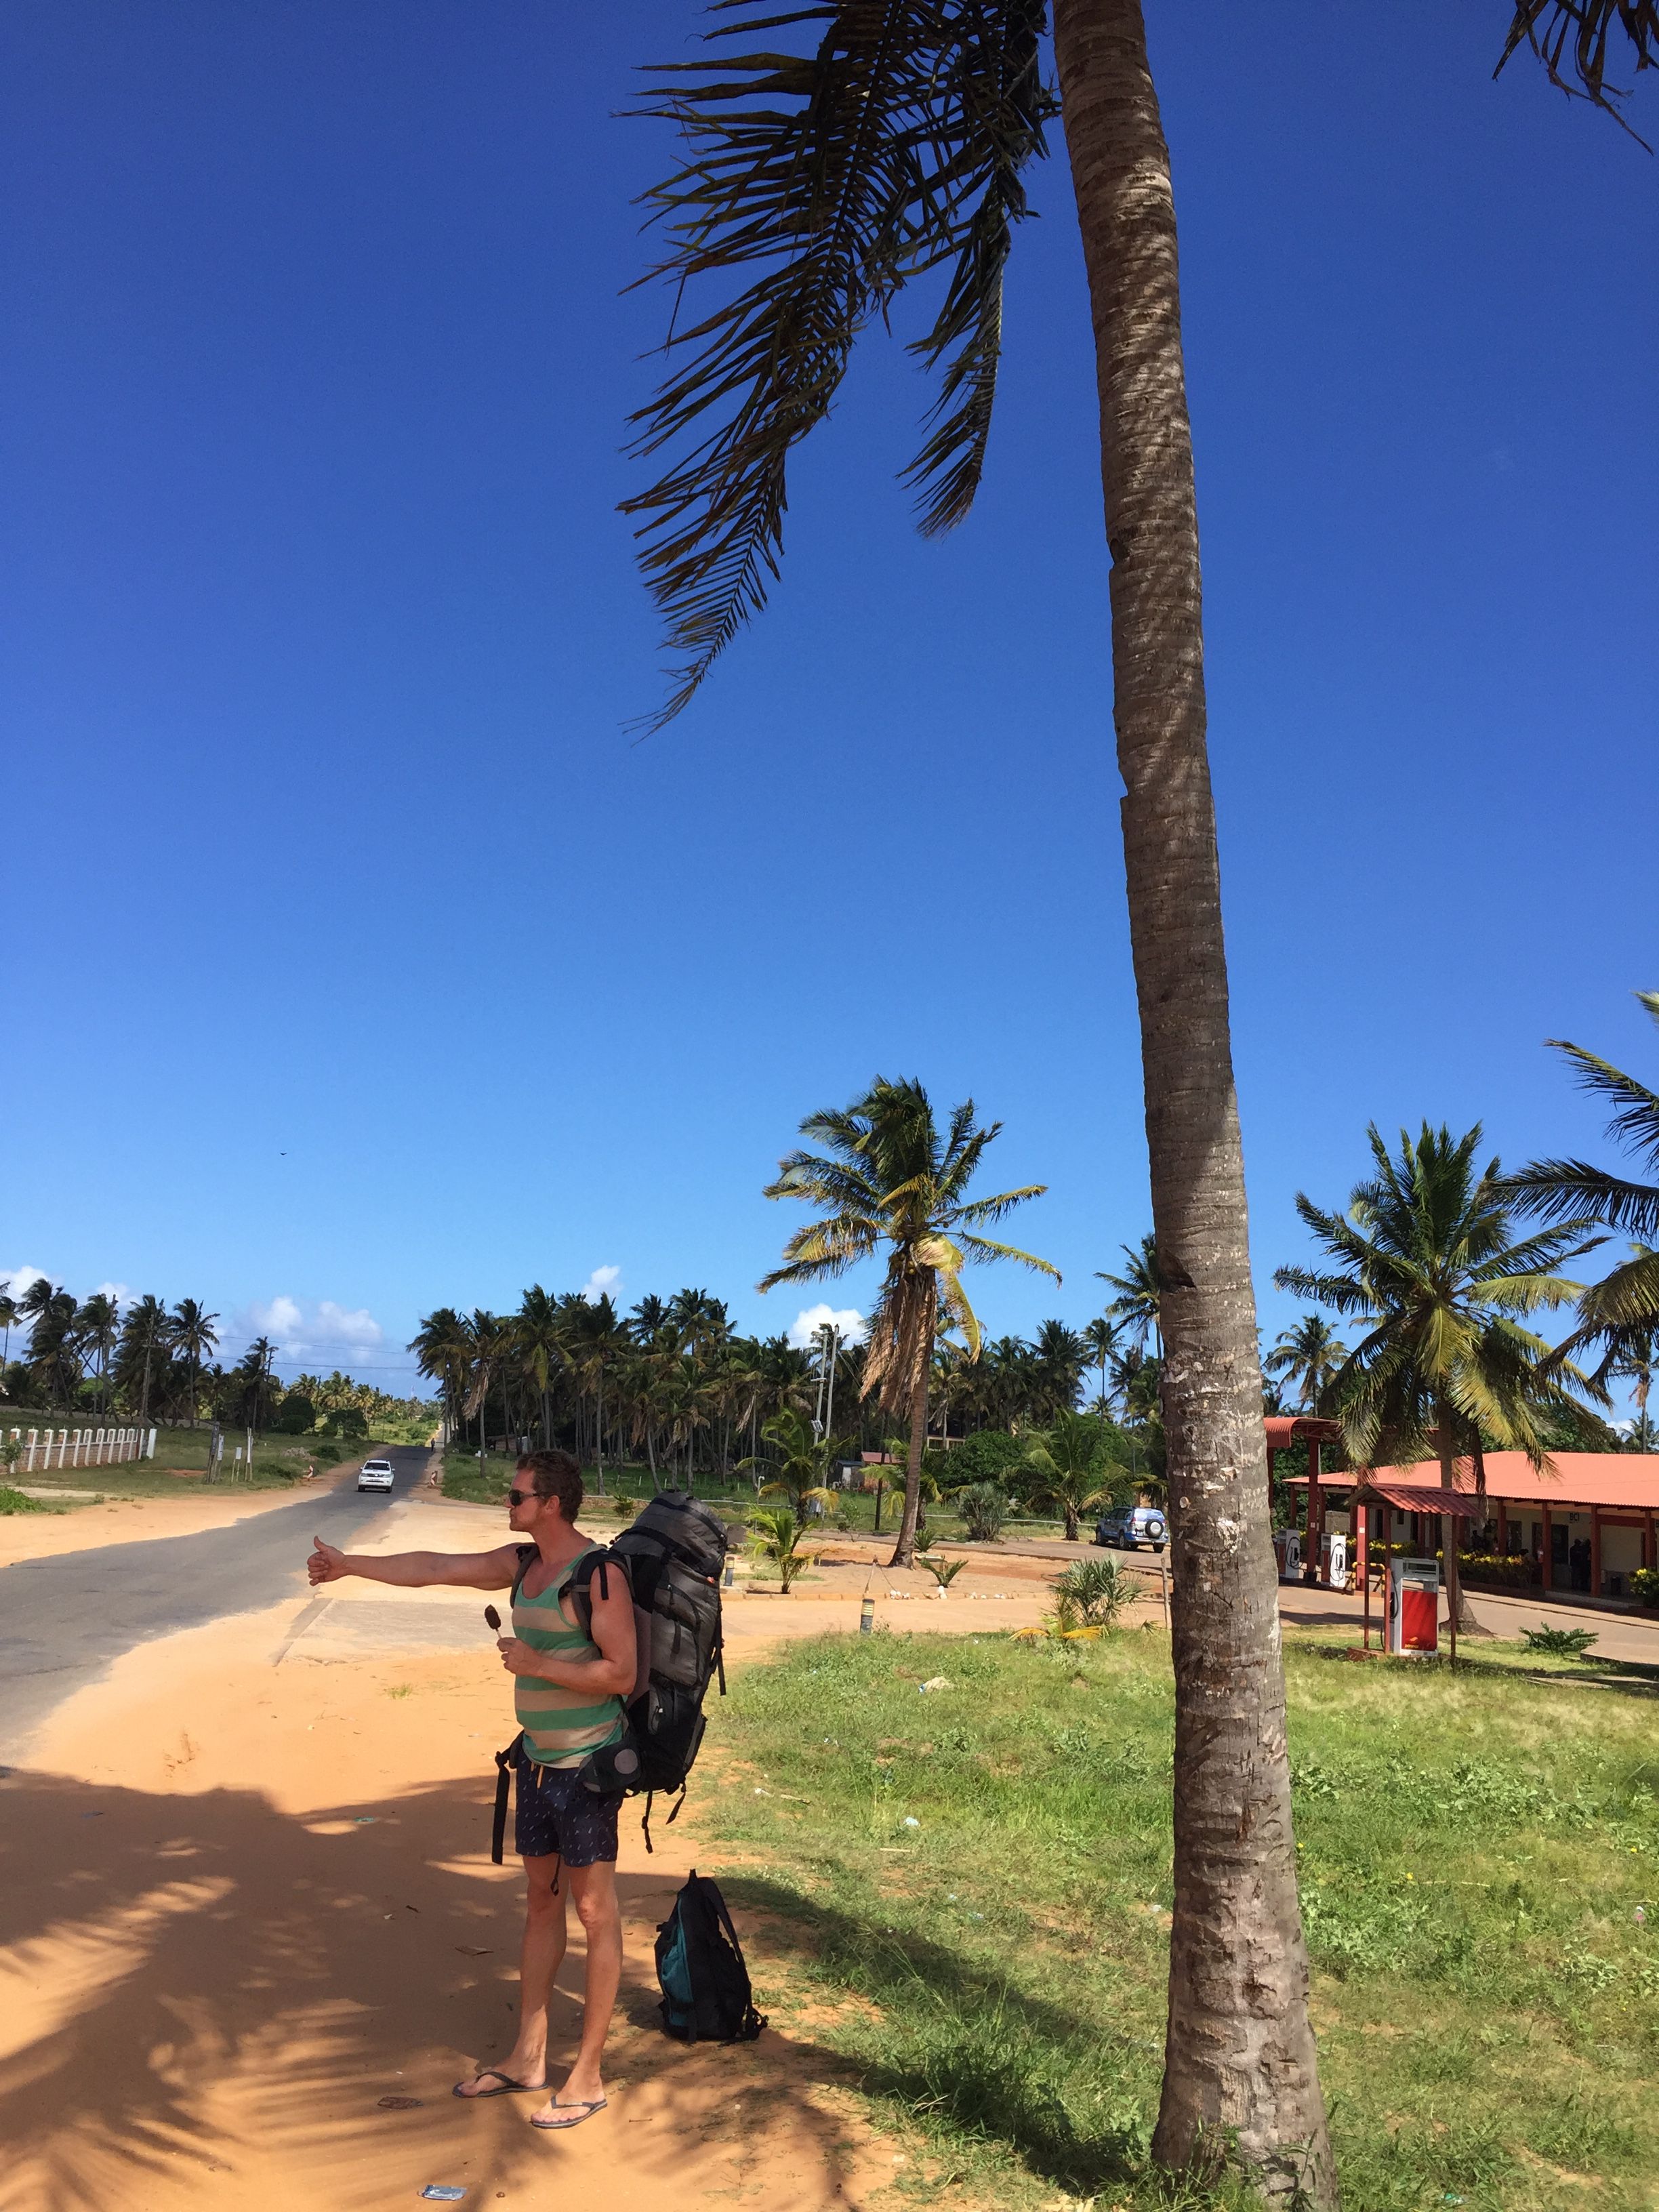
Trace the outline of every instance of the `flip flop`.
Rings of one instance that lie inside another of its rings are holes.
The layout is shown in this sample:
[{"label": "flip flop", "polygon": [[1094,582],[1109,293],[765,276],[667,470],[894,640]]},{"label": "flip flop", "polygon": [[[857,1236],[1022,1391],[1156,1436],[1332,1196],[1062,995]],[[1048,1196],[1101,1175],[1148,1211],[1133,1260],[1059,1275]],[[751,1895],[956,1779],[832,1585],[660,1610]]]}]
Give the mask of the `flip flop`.
[{"label": "flip flop", "polygon": [[602,2099],[588,2101],[573,2100],[568,2105],[555,2098],[552,2101],[555,2112],[566,2111],[573,2112],[576,2117],[568,2118],[532,2117],[530,2125],[543,2130],[560,2130],[577,2126],[606,2106],[609,2100]]},{"label": "flip flop", "polygon": [[539,2093],[546,2090],[548,2084],[524,2084],[507,2076],[500,2069],[490,2068],[480,2069],[472,2079],[477,2082],[493,2078],[503,2084],[501,2087],[490,2090],[477,2090],[469,2095],[462,2085],[456,2085],[452,2091],[453,2095],[465,2101],[474,2102],[514,2094]]}]

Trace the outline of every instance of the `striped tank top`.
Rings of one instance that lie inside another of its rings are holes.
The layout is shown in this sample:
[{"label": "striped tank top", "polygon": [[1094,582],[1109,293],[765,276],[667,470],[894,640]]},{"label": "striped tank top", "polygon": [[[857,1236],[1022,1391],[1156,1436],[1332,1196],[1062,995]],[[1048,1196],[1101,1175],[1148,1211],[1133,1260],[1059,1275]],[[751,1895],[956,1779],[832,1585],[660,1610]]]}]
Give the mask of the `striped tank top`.
[{"label": "striped tank top", "polygon": [[[601,1697],[536,1678],[515,1676],[515,1715],[524,1733],[526,1754],[539,1765],[569,1769],[580,1765],[591,1751],[619,1740],[623,1732],[622,1699],[614,1694]],[[535,1651],[576,1661],[599,1657],[598,1647],[564,1613],[561,1597],[579,1560],[599,1546],[591,1544],[568,1561],[545,1590],[532,1599],[521,1589],[513,1607],[513,1633]]]}]

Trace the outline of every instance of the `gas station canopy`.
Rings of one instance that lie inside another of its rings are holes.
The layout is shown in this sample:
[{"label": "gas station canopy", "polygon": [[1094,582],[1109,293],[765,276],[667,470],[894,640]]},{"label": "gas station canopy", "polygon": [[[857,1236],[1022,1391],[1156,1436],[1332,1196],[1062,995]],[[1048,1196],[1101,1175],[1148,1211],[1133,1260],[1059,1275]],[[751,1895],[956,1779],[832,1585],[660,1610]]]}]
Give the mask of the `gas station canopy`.
[{"label": "gas station canopy", "polygon": [[1401,1482],[1382,1481],[1373,1479],[1364,1480],[1352,1493],[1354,1504],[1382,1503],[1407,1513],[1449,1516],[1471,1521],[1486,1510],[1481,1500],[1472,1493]]}]

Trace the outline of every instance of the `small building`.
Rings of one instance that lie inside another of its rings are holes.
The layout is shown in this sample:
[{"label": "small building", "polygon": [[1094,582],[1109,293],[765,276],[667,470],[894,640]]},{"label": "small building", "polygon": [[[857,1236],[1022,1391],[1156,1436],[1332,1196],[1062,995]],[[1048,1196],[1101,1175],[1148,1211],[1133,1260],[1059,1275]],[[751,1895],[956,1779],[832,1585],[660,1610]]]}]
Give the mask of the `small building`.
[{"label": "small building", "polygon": [[[1484,1455],[1486,1518],[1471,1521],[1464,1546],[1471,1552],[1514,1559],[1522,1566],[1525,1585],[1543,1591],[1615,1600],[1629,1598],[1634,1572],[1659,1566],[1659,1455],[1557,1451],[1540,1471],[1522,1452],[1504,1450]],[[1360,1476],[1317,1471],[1317,1449],[1310,1455],[1312,1479],[1308,1516],[1313,1530],[1349,1524],[1345,1501]],[[1439,1544],[1438,1516],[1389,1506],[1389,1540],[1431,1555]],[[1437,1460],[1404,1468],[1380,1468],[1369,1472],[1392,1492],[1439,1491],[1443,1476]],[[1454,1488],[1462,1494],[1477,1494],[1473,1463],[1463,1458],[1455,1465]],[[1382,1513],[1386,1509],[1373,1505],[1373,1529]]]}]

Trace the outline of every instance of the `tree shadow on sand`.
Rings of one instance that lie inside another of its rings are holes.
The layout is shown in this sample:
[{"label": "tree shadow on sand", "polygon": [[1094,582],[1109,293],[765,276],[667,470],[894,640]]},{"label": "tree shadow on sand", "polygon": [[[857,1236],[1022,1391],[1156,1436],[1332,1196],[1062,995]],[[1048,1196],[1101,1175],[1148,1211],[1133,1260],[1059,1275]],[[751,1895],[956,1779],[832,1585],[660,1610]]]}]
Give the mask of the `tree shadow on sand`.
[{"label": "tree shadow on sand", "polygon": [[[191,2168],[231,2176],[273,2160],[331,2212],[386,2204],[434,2180],[465,2183],[474,2202],[508,2181],[570,2178],[603,2148],[600,2136],[540,2137],[526,2126],[528,2098],[462,2107],[448,2094],[463,2070],[498,2059],[512,2042],[522,1887],[515,1868],[491,1870],[483,1856],[489,1816],[476,1777],[303,1816],[282,1813],[255,1790],[157,1794],[19,1771],[0,1784],[0,2201],[41,2212],[105,2212]],[[646,1872],[618,1879],[633,1936],[609,2068],[623,2095],[603,2121],[641,2194],[680,2189],[703,2158],[711,2186],[774,2128],[787,2130],[806,2203],[836,2196],[848,2170],[842,2125],[811,2101],[816,2086],[846,2075],[839,2059],[770,2036],[754,2047],[684,2049],[655,2031],[648,1950],[638,1938],[666,1913],[678,1876]],[[556,2051],[573,2049],[581,1989],[580,1942],[562,1972],[554,2022]],[[720,2117],[754,2080],[764,2082],[765,2120],[721,2136]],[[420,2099],[410,2109],[382,2108],[388,2095]]]}]

